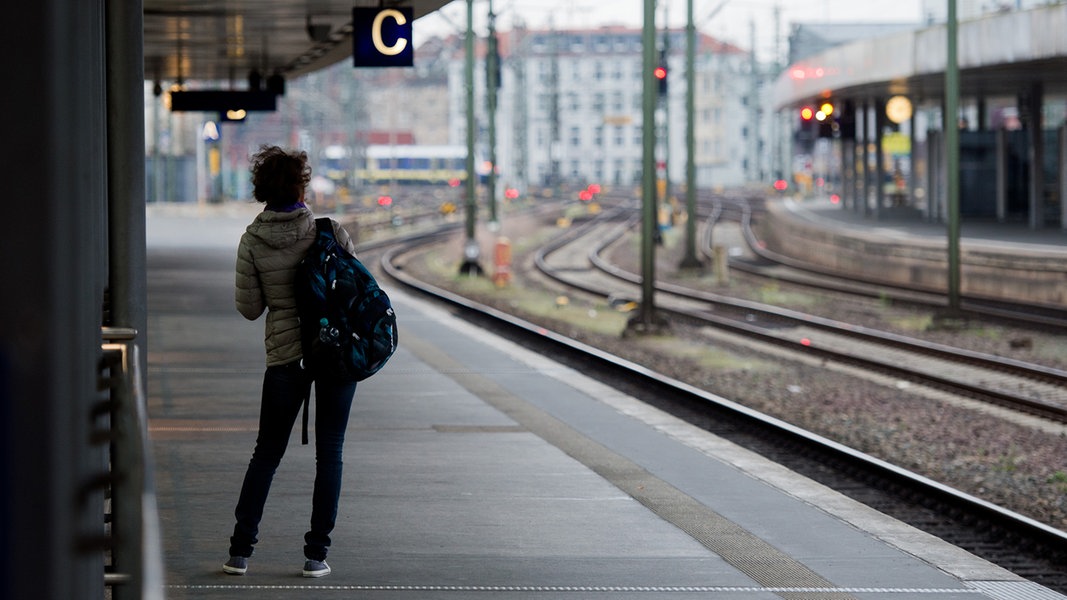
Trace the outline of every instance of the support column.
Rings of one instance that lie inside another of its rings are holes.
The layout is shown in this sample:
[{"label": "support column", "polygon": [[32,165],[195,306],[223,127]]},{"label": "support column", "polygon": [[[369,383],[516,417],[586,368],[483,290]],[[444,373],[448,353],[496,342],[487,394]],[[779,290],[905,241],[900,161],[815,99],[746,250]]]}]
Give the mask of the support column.
[{"label": "support column", "polygon": [[959,311],[961,304],[961,288],[959,190],[959,129],[958,125],[959,89],[959,69],[957,51],[958,37],[957,0],[948,0],[947,39],[948,37],[945,77],[945,114],[943,120],[945,132],[944,142],[946,158],[946,197],[948,213],[947,234],[947,267],[948,310],[953,313]]},{"label": "support column", "polygon": [[853,114],[855,123],[851,137],[852,145],[852,162],[853,166],[852,193],[852,208],[853,212],[860,213],[862,210],[862,204],[861,200],[864,191],[863,182],[865,175],[865,169],[861,163],[862,143],[862,129],[865,125],[865,119],[863,115],[863,104],[855,105]]},{"label": "support column", "polygon": [[[139,349],[136,355],[142,377],[147,378],[147,286],[144,132],[143,14],[141,3],[122,0],[106,0],[107,170],[108,176],[109,278],[111,325],[135,330],[134,346]],[[136,540],[131,544],[117,543],[113,549],[112,562],[118,571],[130,576],[129,582],[115,587],[112,596],[117,600],[145,598],[162,591],[154,587],[162,582],[162,563],[152,542],[146,538],[143,524],[147,516],[140,496],[135,500],[118,493],[112,495],[112,513],[120,516],[112,525],[112,533],[117,539]],[[142,490],[151,485],[151,473],[129,468],[127,485],[134,490]],[[216,177],[216,183],[221,186],[221,179]]]},{"label": "support column", "polygon": [[875,187],[876,203],[874,214],[876,219],[880,219],[884,216],[885,202],[885,161],[883,145],[883,134],[885,126],[885,101],[881,98],[875,98],[874,105],[875,147],[876,164],[875,169]]},{"label": "support column", "polygon": [[866,216],[870,213],[869,209],[870,187],[870,161],[869,150],[870,106],[868,100],[864,100],[862,105],[861,112],[862,119],[860,140],[862,145],[862,176],[860,200],[858,207],[860,213]]},{"label": "support column", "polygon": [[679,266],[684,269],[697,269],[702,266],[696,251],[696,228],[697,224],[696,197],[695,138],[696,121],[695,116],[695,100],[696,40],[694,16],[694,0],[687,0],[686,55],[686,159],[685,168],[686,190],[686,201],[685,254]]},{"label": "support column", "polygon": [[486,90],[489,148],[489,156],[490,170],[487,177],[487,202],[489,206],[489,227],[496,230],[499,226],[499,217],[497,213],[497,153],[496,122],[499,78],[500,74],[498,46],[492,0],[489,0],[488,11],[488,25],[489,29],[487,42],[486,71]]},{"label": "support column", "polygon": [[1043,101],[1043,86],[1038,82],[1031,86],[1027,102],[1029,117],[1026,125],[1030,132],[1029,169],[1030,176],[1029,203],[1029,225],[1031,229],[1037,229],[1044,226],[1044,189],[1045,185],[1043,164],[1044,160],[1044,143],[1042,109]]},{"label": "support column", "polygon": [[136,343],[140,347],[141,373],[147,375],[147,309],[145,205],[145,193],[143,59],[143,11],[139,2],[108,0],[107,5],[107,133],[109,252],[109,280],[112,326],[137,329]]},{"label": "support column", "polygon": [[1059,190],[1060,228],[1067,231],[1067,122],[1058,129],[1059,143]]},{"label": "support column", "polygon": [[656,164],[655,159],[656,133],[655,112],[658,88],[653,71],[656,65],[655,22],[655,0],[644,0],[644,12],[642,36],[643,55],[642,66],[642,203],[641,270],[642,274],[641,297],[638,314],[629,324],[627,328],[642,332],[654,331],[658,325],[654,301],[655,271],[655,240],[657,227],[656,184]]},{"label": "support column", "polygon": [[846,137],[842,136],[840,146],[842,177],[841,186],[844,206],[847,210],[850,204],[855,204],[855,197],[852,192],[854,191],[855,165],[854,152],[855,154],[855,146],[854,141]]},{"label": "support column", "polygon": [[468,275],[481,275],[483,272],[479,262],[480,256],[480,248],[475,237],[477,205],[476,201],[478,184],[474,157],[476,124],[474,106],[474,76],[473,72],[474,60],[473,6],[473,0],[467,0],[467,30],[465,34],[465,61],[464,78],[466,98],[466,144],[467,148],[466,167],[466,206],[464,258],[460,268],[460,273]]},{"label": "support column", "polygon": [[928,199],[927,218],[928,222],[943,222],[945,215],[943,208],[944,204],[943,152],[944,132],[928,130],[927,137],[927,195]]},{"label": "support column", "polygon": [[1007,210],[1007,170],[1008,166],[1007,133],[1006,129],[1000,128],[995,132],[996,172],[996,213],[997,221],[1001,223],[1005,222]]},{"label": "support column", "polygon": [[908,122],[910,142],[909,159],[908,188],[908,205],[913,208],[917,206],[917,200],[916,196],[917,188],[917,170],[916,166],[918,157],[917,152],[917,126],[918,100],[909,98],[912,102],[912,112]]}]

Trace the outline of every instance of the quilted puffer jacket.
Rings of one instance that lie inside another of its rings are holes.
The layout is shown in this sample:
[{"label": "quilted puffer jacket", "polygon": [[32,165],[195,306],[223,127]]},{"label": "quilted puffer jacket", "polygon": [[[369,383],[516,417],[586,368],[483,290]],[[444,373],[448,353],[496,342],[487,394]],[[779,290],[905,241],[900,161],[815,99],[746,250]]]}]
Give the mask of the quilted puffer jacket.
[{"label": "quilted puffer jacket", "polygon": [[[240,240],[236,265],[236,288],[235,297],[237,310],[247,319],[256,320],[266,309],[265,340],[267,366],[285,365],[301,358],[300,330],[293,288],[296,267],[314,241],[316,230],[313,213],[307,208],[300,208],[291,212],[262,211],[246,229]],[[355,255],[355,248],[350,236],[337,222],[333,221],[336,240]]]}]

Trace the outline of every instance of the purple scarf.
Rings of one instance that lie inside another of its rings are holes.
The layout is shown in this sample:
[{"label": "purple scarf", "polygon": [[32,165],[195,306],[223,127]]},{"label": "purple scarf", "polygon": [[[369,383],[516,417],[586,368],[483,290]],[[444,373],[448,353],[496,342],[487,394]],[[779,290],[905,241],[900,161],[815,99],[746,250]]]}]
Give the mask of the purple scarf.
[{"label": "purple scarf", "polygon": [[305,203],[299,201],[291,205],[283,207],[274,207],[266,206],[264,210],[271,210],[277,212],[288,213],[292,212],[301,208],[306,208]]}]

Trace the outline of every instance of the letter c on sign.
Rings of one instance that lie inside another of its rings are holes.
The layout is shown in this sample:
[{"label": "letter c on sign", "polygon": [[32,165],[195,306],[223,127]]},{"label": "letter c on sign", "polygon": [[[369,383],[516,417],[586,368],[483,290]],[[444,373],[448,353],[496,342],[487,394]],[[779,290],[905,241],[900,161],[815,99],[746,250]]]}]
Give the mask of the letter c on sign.
[{"label": "letter c on sign", "polygon": [[402,25],[406,24],[406,18],[400,11],[393,9],[387,9],[379,12],[373,21],[372,30],[372,35],[373,43],[377,51],[383,55],[390,56],[394,56],[399,54],[405,50],[408,41],[400,37],[393,46],[387,46],[383,41],[381,35],[382,23],[386,17],[390,17],[394,19],[398,25]]}]

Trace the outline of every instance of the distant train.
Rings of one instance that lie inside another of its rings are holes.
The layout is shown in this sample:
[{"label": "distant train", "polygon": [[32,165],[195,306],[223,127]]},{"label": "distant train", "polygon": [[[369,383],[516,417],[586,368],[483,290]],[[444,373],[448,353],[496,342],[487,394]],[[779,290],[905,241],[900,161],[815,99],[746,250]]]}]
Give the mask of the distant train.
[{"label": "distant train", "polygon": [[[362,159],[357,159],[357,165],[354,172],[357,183],[366,184],[442,184],[458,185],[467,179],[466,165],[467,151],[465,146],[443,145],[369,145],[365,149]],[[476,157],[476,171],[481,179],[486,168]]]}]

